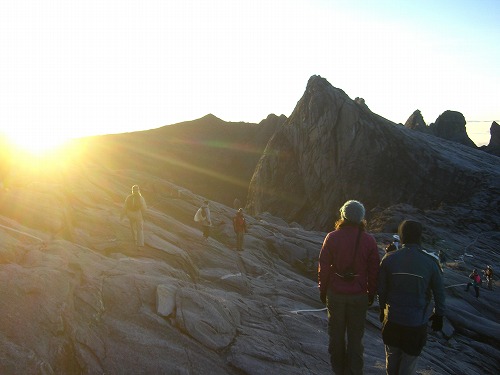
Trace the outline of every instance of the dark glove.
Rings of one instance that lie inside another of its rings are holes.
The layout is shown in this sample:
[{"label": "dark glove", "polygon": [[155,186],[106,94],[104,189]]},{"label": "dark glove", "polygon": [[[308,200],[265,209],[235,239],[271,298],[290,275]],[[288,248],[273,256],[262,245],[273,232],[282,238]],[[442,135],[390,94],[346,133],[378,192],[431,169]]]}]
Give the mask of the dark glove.
[{"label": "dark glove", "polygon": [[320,298],[322,303],[326,305],[326,301],[327,295],[326,291],[320,291]]},{"label": "dark glove", "polygon": [[385,313],[384,309],[381,308],[379,312],[379,320],[382,324],[384,321],[385,317]]},{"label": "dark glove", "polygon": [[441,331],[443,327],[443,316],[433,314],[430,318],[429,320],[433,322],[432,323],[431,327],[433,331]]},{"label": "dark glove", "polygon": [[372,306],[372,305],[374,302],[374,297],[376,296],[372,295],[368,295],[368,306]]}]

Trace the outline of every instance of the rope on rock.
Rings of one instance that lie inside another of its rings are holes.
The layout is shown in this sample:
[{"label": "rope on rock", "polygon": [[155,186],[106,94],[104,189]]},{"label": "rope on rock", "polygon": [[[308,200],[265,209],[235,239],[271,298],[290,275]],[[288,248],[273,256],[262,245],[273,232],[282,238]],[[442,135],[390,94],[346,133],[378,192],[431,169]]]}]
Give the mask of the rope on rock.
[{"label": "rope on rock", "polygon": [[466,283],[462,283],[460,284],[456,284],[444,287],[446,288],[444,289],[460,286],[464,286],[468,284]]},{"label": "rope on rock", "polygon": [[325,308],[319,309],[312,309],[296,310],[290,311],[290,313],[299,314],[297,313],[308,312],[318,312],[325,311],[327,310],[326,306]]},{"label": "rope on rock", "polygon": [[44,240],[36,236],[30,234],[13,228],[0,224],[0,227],[23,235],[34,239],[40,241],[41,245],[40,246],[40,250],[44,250],[46,248],[46,244]]}]

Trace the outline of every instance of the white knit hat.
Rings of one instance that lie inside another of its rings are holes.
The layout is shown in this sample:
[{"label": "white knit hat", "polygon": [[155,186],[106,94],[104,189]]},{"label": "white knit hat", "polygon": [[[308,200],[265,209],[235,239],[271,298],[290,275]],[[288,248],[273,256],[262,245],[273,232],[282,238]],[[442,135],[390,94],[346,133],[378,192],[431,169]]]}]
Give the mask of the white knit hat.
[{"label": "white knit hat", "polygon": [[355,223],[360,223],[364,219],[365,213],[365,209],[362,203],[358,201],[354,200],[349,200],[344,204],[340,210],[341,218],[349,221]]}]

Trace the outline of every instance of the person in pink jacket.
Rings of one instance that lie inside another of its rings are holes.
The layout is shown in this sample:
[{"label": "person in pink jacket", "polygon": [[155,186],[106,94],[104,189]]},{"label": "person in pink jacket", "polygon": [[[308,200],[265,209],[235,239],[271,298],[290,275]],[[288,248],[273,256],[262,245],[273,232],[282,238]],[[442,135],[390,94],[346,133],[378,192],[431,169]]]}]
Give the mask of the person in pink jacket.
[{"label": "person in pink jacket", "polygon": [[364,351],[363,340],[366,315],[368,307],[372,305],[377,289],[377,278],[380,260],[377,245],[374,237],[366,232],[365,209],[361,202],[354,200],[348,200],[340,210],[340,218],[335,224],[335,230],[326,235],[319,255],[318,274],[318,280],[321,301],[326,304],[328,312],[329,349],[331,366],[335,374],[363,374],[363,355]]}]

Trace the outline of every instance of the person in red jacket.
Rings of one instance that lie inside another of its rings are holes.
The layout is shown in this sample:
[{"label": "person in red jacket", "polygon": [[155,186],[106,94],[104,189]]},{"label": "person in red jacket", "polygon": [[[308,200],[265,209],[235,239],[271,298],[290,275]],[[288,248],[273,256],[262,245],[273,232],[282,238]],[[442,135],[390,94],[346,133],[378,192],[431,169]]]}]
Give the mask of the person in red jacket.
[{"label": "person in red jacket", "polygon": [[236,248],[239,252],[243,250],[243,246],[244,234],[246,233],[247,229],[246,221],[243,214],[243,209],[239,208],[237,212],[235,217],[233,219],[233,228],[236,235]]},{"label": "person in red jacket", "polygon": [[475,291],[475,294],[476,298],[479,298],[479,289],[481,285],[482,281],[481,278],[476,269],[473,269],[472,273],[469,276],[469,277],[472,281],[468,283],[465,290],[468,291],[470,286],[473,286]]},{"label": "person in red jacket", "polygon": [[318,280],[321,301],[326,304],[328,312],[329,351],[332,369],[335,374],[363,374],[363,357],[364,349],[362,341],[364,334],[365,320],[368,307],[372,305],[377,288],[377,278],[380,260],[377,245],[374,237],[366,232],[365,209],[361,202],[354,200],[348,200],[340,210],[340,218],[335,224],[335,230],[326,235],[319,255],[318,274]]}]

